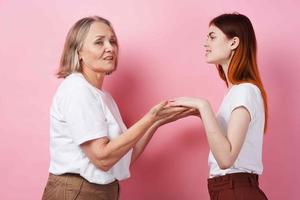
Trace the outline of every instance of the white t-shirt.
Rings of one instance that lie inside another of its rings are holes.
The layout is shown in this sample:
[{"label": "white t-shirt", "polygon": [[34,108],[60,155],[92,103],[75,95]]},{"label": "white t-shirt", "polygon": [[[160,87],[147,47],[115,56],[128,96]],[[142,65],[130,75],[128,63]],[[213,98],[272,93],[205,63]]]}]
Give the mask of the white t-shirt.
[{"label": "white t-shirt", "polygon": [[211,151],[210,150],[208,161],[210,168],[210,177],[219,176],[232,173],[245,172],[258,174],[262,174],[263,169],[262,158],[262,149],[265,119],[264,106],[263,100],[259,88],[253,84],[249,83],[243,83],[241,84],[232,86],[232,87],[224,98],[222,103],[217,114],[217,120],[225,135],[227,134],[227,128],[231,113],[236,108],[242,106],[246,108],[250,114],[251,119],[246,135],[246,137],[239,154],[233,166],[229,168],[224,170],[220,169]]},{"label": "white t-shirt", "polygon": [[131,177],[129,169],[132,149],[120,159],[109,171],[105,172],[95,166],[89,159],[79,145],[87,141],[103,137],[107,137],[112,141],[127,129],[123,122],[117,106],[113,99],[109,94],[94,87],[88,83],[81,73],[74,73],[65,78],[65,79],[58,88],[53,100],[50,112],[50,165],[49,172],[56,175],[60,175],[66,173],[76,173],[80,175],[90,182],[100,184],[107,184],[112,182],[116,179],[121,180]]}]

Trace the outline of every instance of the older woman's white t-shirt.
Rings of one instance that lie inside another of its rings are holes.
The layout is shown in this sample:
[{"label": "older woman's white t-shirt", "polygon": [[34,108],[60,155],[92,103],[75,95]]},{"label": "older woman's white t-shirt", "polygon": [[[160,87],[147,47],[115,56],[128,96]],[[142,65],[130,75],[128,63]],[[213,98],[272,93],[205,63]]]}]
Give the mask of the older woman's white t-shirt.
[{"label": "older woman's white t-shirt", "polygon": [[242,106],[246,108],[250,114],[251,120],[247,131],[245,140],[238,156],[232,167],[224,170],[220,169],[211,151],[210,150],[208,162],[210,167],[210,177],[219,176],[232,173],[245,172],[259,174],[261,174],[263,170],[262,155],[262,149],[264,129],[265,119],[264,106],[262,97],[259,88],[253,84],[249,83],[243,83],[238,85],[234,85],[228,92],[226,96],[225,96],[217,114],[217,119],[220,126],[225,134],[227,136],[227,129],[230,116],[233,110],[238,107]]},{"label": "older woman's white t-shirt", "polygon": [[80,147],[81,144],[87,141],[103,137],[108,137],[111,141],[118,137],[122,132],[126,131],[126,127],[123,122],[117,106],[110,94],[94,87],[88,83],[81,73],[74,73],[65,78],[59,87],[53,99],[50,114],[50,165],[49,172],[56,175],[60,175],[66,173],[76,173],[80,175],[90,182],[100,184],[107,184],[116,180],[122,180],[130,177],[130,173],[129,169],[132,149],[120,159],[109,171],[105,172],[95,166],[84,153]]}]

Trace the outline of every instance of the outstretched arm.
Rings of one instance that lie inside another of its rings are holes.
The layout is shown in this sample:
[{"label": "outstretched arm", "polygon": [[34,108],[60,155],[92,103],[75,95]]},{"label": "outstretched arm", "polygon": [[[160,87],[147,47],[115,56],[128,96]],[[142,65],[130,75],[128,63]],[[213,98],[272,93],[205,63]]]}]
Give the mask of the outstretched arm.
[{"label": "outstretched arm", "polygon": [[131,164],[133,164],[136,159],[141,155],[147,145],[150,141],[152,137],[159,127],[163,125],[177,120],[188,116],[193,115],[197,113],[195,109],[180,108],[183,110],[161,119],[156,122],[149,128],[145,134],[136,144],[133,149]]},{"label": "outstretched arm", "polygon": [[182,110],[183,108],[164,109],[167,103],[168,102],[164,102],[159,104],[154,107],[141,119],[137,122],[125,132],[117,138],[113,140],[109,140],[106,136],[98,139],[88,141],[80,145],[83,150],[93,164],[102,170],[107,171],[126,154],[129,150],[133,148],[136,144],[143,136],[155,122],[163,118],[173,114]]},{"label": "outstretched arm", "polygon": [[171,104],[173,106],[183,106],[198,109],[204,126],[209,146],[218,164],[221,169],[225,169],[231,167],[234,163],[240,151],[245,139],[249,124],[251,120],[250,114],[246,108],[242,106],[237,108],[232,111],[228,125],[227,133],[223,132],[216,119],[215,114],[212,109],[208,101],[203,99],[195,98],[182,97],[174,100]]}]

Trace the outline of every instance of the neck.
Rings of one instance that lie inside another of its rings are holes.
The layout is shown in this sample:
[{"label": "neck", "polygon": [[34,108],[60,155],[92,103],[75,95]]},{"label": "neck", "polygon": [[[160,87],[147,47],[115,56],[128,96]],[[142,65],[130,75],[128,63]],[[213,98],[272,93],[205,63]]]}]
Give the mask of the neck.
[{"label": "neck", "polygon": [[87,67],[83,67],[82,69],[82,73],[86,80],[92,85],[100,90],[102,89],[102,87],[105,75],[102,73],[98,73],[93,71]]},{"label": "neck", "polygon": [[221,65],[223,70],[225,74],[228,85],[229,90],[233,85],[229,80],[228,77],[228,69],[232,58],[233,56],[233,52],[230,56],[230,58],[225,60]]}]

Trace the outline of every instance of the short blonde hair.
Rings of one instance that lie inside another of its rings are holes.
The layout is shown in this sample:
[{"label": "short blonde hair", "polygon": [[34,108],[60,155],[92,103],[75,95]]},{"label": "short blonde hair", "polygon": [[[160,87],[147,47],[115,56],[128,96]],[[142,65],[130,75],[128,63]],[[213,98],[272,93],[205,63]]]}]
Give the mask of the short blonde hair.
[{"label": "short blonde hair", "polygon": [[[57,73],[56,74],[58,78],[64,78],[71,74],[75,72],[81,72],[82,68],[80,64],[79,54],[78,53],[82,47],[85,39],[91,26],[94,22],[102,22],[109,26],[116,37],[114,30],[111,24],[107,19],[97,16],[94,16],[90,17],[86,17],[81,19],[74,24],[69,31],[67,35],[60,61],[60,65]],[[117,42],[117,46],[118,48],[118,44]],[[117,66],[117,62],[116,60],[116,64]]]}]

